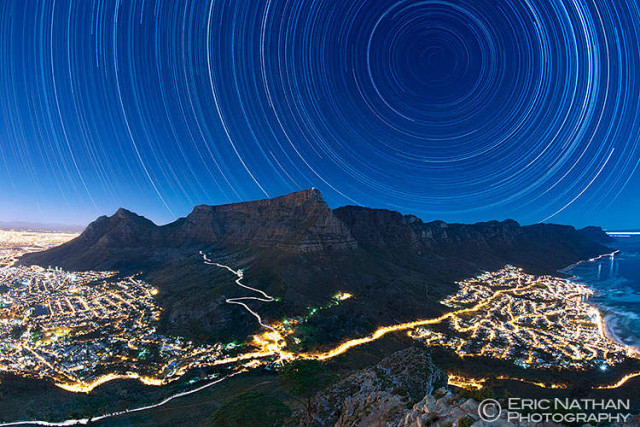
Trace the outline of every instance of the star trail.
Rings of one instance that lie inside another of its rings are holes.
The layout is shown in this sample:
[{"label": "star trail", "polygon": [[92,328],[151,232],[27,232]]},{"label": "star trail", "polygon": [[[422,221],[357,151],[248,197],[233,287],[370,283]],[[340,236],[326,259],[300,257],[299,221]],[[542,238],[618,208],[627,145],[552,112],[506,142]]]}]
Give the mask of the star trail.
[{"label": "star trail", "polygon": [[425,218],[469,222],[510,217],[525,223],[545,221],[623,227],[639,226],[633,214],[639,207],[640,178],[635,174],[640,158],[640,6],[637,1],[544,0],[404,1],[324,0],[168,1],[11,0],[0,3],[0,220],[83,223],[123,206],[163,223],[184,215],[197,203],[215,204],[270,197],[314,186],[320,189],[331,206],[354,204],[398,210]]}]

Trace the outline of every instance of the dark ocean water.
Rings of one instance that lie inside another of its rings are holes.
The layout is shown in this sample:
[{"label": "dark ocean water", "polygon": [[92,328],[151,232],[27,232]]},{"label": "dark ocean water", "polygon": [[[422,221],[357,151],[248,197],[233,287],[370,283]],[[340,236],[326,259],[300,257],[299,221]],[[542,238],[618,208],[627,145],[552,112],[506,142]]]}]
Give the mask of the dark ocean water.
[{"label": "dark ocean water", "polygon": [[607,324],[612,334],[625,343],[640,348],[640,236],[620,237],[612,244],[612,250],[619,249],[621,253],[591,261],[582,263],[565,271],[575,276],[574,280],[585,284],[595,291],[596,295],[590,299],[590,302],[600,307],[606,317]]}]

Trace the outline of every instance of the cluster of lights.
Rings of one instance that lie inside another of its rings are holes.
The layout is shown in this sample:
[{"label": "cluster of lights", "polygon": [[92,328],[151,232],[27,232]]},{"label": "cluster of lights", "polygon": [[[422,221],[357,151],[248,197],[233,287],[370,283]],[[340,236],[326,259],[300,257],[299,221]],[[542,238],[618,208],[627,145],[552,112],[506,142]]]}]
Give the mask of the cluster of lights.
[{"label": "cluster of lights", "polygon": [[[480,390],[485,387],[490,378],[478,378],[466,377],[459,374],[448,374],[448,385],[449,385],[468,390]],[[533,381],[522,378],[505,376],[501,375],[494,378],[497,380],[504,380],[524,382],[541,388],[560,389],[566,389],[568,386],[564,384],[546,383]]]},{"label": "cluster of lights", "polygon": [[[604,335],[603,321],[598,310],[586,301],[594,293],[583,285],[548,276],[539,277],[526,274],[520,269],[510,266],[503,269],[461,282],[459,292],[445,300],[445,304],[459,309],[449,314],[448,326],[443,333],[422,327],[410,332],[411,337],[423,340],[427,345],[437,345],[449,348],[461,357],[484,356],[500,359],[508,359],[523,367],[584,369],[614,365],[629,357],[635,356],[632,349],[609,339]],[[490,305],[485,305],[479,310],[479,304],[490,300]]]},{"label": "cluster of lights", "polygon": [[[98,386],[114,379],[136,379],[147,385],[161,385],[177,379],[191,369],[199,367],[230,365],[235,372],[297,359],[326,360],[340,355],[353,348],[379,339],[390,333],[407,330],[409,335],[428,344],[450,348],[461,357],[482,356],[512,360],[521,366],[584,369],[596,366],[604,369],[636,354],[630,349],[607,338],[600,313],[586,301],[592,292],[584,286],[556,278],[531,276],[516,268],[510,267],[461,282],[459,291],[442,302],[453,309],[440,317],[381,327],[369,336],[349,340],[325,352],[295,353],[287,350],[287,337],[295,333],[296,327],[318,311],[337,305],[353,296],[346,292],[339,292],[324,306],[309,309],[308,316],[268,323],[244,303],[248,300],[271,302],[278,300],[261,291],[243,284],[244,271],[213,263],[204,256],[205,262],[227,269],[237,276],[235,284],[261,295],[227,301],[245,307],[266,330],[245,345],[234,343],[197,346],[180,338],[165,337],[154,332],[161,310],[155,303],[156,289],[133,277],[119,278],[115,272],[91,272],[75,273],[54,269],[13,266],[16,257],[32,248],[46,246],[46,237],[31,234],[22,246],[4,247],[0,261],[0,283],[10,290],[0,296],[0,369],[24,375],[52,379],[60,388],[75,392],[89,392]],[[489,378],[466,378],[457,374],[450,374],[449,385],[475,390],[481,389]],[[548,388],[565,388],[564,384],[539,383],[520,378],[497,376],[497,380],[517,380]],[[599,388],[617,388],[640,374],[635,372],[610,385]],[[154,361],[145,359],[151,348],[161,350]]]},{"label": "cluster of lights", "polygon": [[0,230],[0,268],[8,267],[14,265],[20,256],[26,253],[41,251],[64,243],[74,238],[78,234],[70,233],[60,233],[48,232],[44,233],[28,231]]},{"label": "cluster of lights", "polygon": [[133,277],[119,278],[115,272],[68,272],[58,269],[46,269],[39,267],[10,266],[0,269],[0,281],[7,289],[3,294],[0,310],[0,370],[24,375],[51,379],[62,388],[71,391],[87,392],[99,385],[114,379],[135,378],[146,384],[160,385],[176,379],[192,368],[211,364],[225,356],[222,345],[196,345],[181,338],[169,337],[156,333],[156,326],[162,312],[153,299],[156,289]]},{"label": "cluster of lights", "polygon": [[448,374],[448,385],[469,390],[479,390],[484,388],[484,384],[488,379],[482,378],[478,379],[474,378],[466,377],[460,375]]},{"label": "cluster of lights", "polygon": [[174,380],[193,368],[260,359],[264,354],[258,352],[237,356],[233,348],[225,349],[222,344],[198,345],[179,337],[168,337],[157,333],[156,328],[161,312],[154,299],[157,289],[133,277],[121,277],[115,272],[69,272],[56,268],[27,267],[16,265],[15,261],[23,254],[57,245],[74,236],[49,233],[1,232],[0,253],[0,284],[4,290],[0,293],[0,371],[38,378],[47,378],[63,389],[76,392],[87,392],[104,383],[116,379],[133,378],[150,385],[162,385]]}]

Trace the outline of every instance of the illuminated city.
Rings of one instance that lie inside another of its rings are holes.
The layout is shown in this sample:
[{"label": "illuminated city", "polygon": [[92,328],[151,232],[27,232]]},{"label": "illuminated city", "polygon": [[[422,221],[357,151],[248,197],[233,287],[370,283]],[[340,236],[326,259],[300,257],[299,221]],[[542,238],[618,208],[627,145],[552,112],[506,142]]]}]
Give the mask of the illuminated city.
[{"label": "illuminated city", "polygon": [[461,357],[480,356],[512,360],[516,365],[526,368],[551,368],[584,369],[595,367],[605,369],[609,366],[618,364],[626,358],[638,356],[633,350],[608,338],[604,331],[603,320],[598,310],[587,302],[593,291],[580,284],[548,276],[532,276],[515,267],[507,267],[499,271],[484,274],[476,278],[460,282],[460,291],[442,302],[446,305],[457,310],[447,317],[446,327],[438,331],[423,326],[410,333],[412,337],[423,340],[429,346],[435,345],[448,347]]},{"label": "illuminated city", "polygon": [[62,238],[58,235],[27,233],[13,233],[5,251],[5,266],[0,269],[0,350],[0,370],[30,376],[52,379],[58,386],[71,391],[89,391],[98,385],[113,379],[136,378],[147,384],[159,385],[177,378],[193,367],[213,363],[222,352],[222,346],[197,346],[180,338],[165,337],[157,333],[155,329],[161,310],[153,301],[156,289],[133,277],[119,277],[116,272],[67,272],[53,268],[14,266],[10,260],[34,246],[19,249],[20,237],[26,238],[25,242],[37,241],[39,246],[57,242]]},{"label": "illuminated city", "polygon": [[[453,311],[436,318],[383,327],[370,336],[347,341],[327,352],[294,354],[286,350],[286,339],[304,319],[294,318],[269,324],[238,299],[227,301],[249,310],[267,330],[263,334],[254,336],[247,353],[239,353],[234,345],[196,345],[179,337],[166,337],[155,332],[162,309],[154,302],[155,288],[133,277],[119,277],[116,272],[66,272],[59,269],[16,266],[12,263],[20,254],[30,249],[60,242],[64,236],[50,234],[3,232],[12,238],[4,241],[4,266],[0,271],[0,281],[3,291],[0,295],[0,347],[2,351],[0,369],[28,376],[53,379],[57,385],[68,390],[87,392],[106,381],[133,377],[147,384],[162,386],[196,367],[241,363],[242,367],[302,358],[326,360],[340,355],[352,348],[381,338],[389,333],[407,330],[410,336],[423,341],[427,346],[446,346],[461,357],[482,356],[510,360],[520,367],[578,369],[613,366],[630,357],[638,357],[633,350],[606,337],[600,312],[587,301],[592,292],[582,285],[558,278],[532,276],[513,266],[461,282],[459,292],[442,301]],[[241,283],[245,272],[211,262],[203,255],[205,261],[235,273],[237,285],[261,294],[260,301],[272,301],[273,297]],[[450,384],[481,389],[484,379],[465,380],[460,376],[451,376]],[[351,298],[352,294],[340,292],[327,307]],[[324,308],[311,309],[309,316]]]},{"label": "illuminated city", "polygon": [[18,257],[25,253],[41,251],[59,245],[77,237],[77,234],[71,233],[43,233],[28,231],[24,231],[4,230],[0,229],[0,268],[11,266],[17,261]]}]

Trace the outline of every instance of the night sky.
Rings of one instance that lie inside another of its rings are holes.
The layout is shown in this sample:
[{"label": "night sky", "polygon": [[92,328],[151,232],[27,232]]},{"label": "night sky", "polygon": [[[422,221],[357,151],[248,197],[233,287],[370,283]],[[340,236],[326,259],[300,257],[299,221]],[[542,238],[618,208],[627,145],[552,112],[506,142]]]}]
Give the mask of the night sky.
[{"label": "night sky", "polygon": [[162,224],[187,214],[196,203],[216,204],[271,197],[316,186],[332,207],[354,204],[398,210],[430,219],[463,222],[512,218],[524,223],[547,221],[577,225],[596,224],[611,228],[640,228],[640,46],[640,5],[634,0],[559,0],[389,1],[385,0],[93,1],[7,0],[0,2],[0,219],[82,224],[124,206]]}]

